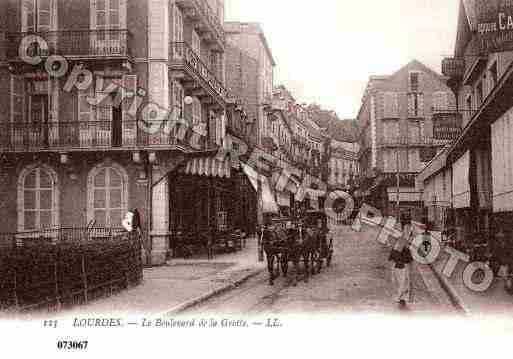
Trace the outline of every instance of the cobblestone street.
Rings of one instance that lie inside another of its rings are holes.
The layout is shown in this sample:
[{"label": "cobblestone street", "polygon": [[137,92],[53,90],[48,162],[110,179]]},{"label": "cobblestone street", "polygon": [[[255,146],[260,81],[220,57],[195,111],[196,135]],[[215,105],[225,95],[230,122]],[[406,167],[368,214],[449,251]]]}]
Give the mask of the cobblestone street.
[{"label": "cobblestone street", "polygon": [[[301,282],[295,288],[291,284],[289,278],[279,278],[273,287],[268,285],[268,273],[264,272],[247,282],[239,288],[189,310],[186,314],[212,313],[223,314],[256,314],[271,313],[275,314],[294,313],[380,313],[393,314],[399,312],[393,300],[395,289],[391,274],[391,264],[387,261],[389,250],[373,239],[376,231],[369,229],[360,233],[353,232],[348,226],[335,235],[335,254],[333,267],[323,269],[321,274],[314,277],[307,283]],[[413,267],[412,280],[414,291],[414,302],[406,313],[423,314],[456,314],[455,310],[452,306],[449,299],[437,282],[430,277],[430,270],[426,268]]]}]

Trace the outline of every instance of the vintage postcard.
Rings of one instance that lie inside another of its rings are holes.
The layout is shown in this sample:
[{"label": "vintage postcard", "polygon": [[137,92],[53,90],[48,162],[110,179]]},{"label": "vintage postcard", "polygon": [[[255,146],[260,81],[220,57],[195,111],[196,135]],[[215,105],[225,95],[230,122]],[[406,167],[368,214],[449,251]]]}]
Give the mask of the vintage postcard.
[{"label": "vintage postcard", "polygon": [[513,335],[513,1],[507,0],[273,0],[0,0],[0,347],[8,354],[147,355],[154,352],[179,356],[365,356],[394,355],[480,357],[502,352]]}]

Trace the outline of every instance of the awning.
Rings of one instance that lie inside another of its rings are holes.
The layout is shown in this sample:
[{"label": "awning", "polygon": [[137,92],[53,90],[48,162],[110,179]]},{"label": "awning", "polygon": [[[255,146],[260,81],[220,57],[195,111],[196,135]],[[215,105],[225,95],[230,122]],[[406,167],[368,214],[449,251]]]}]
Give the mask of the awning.
[{"label": "awning", "polygon": [[276,202],[274,194],[268,178],[260,174],[255,170],[251,167],[243,163],[241,163],[244,172],[248,178],[254,189],[258,194],[258,184],[260,180],[262,193],[261,194],[263,213],[279,213],[279,208]]},{"label": "awning", "polygon": [[470,151],[467,151],[464,155],[457,160],[453,165],[453,181],[452,185],[453,191],[453,204],[454,208],[470,208],[470,187],[469,178],[470,170],[469,172],[470,164]]},{"label": "awning", "polygon": [[192,175],[204,176],[208,177],[231,178],[231,161],[228,160],[220,161],[214,157],[200,157],[188,160],[185,166],[180,172],[185,174]]}]

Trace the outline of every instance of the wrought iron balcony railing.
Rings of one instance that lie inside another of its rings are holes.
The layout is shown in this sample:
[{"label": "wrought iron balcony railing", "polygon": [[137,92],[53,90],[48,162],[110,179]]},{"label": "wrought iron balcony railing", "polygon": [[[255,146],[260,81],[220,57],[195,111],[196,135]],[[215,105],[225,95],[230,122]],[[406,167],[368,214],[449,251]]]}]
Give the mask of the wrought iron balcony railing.
[{"label": "wrought iron balcony railing", "polygon": [[[7,33],[5,42],[7,59],[12,61],[16,60],[20,60],[20,47],[26,49],[26,55],[31,56],[38,56],[45,57],[53,55],[60,55],[65,57],[86,58],[104,57],[111,58],[126,58],[131,57],[132,41],[132,36],[128,30],[112,29],[107,30],[66,30],[29,33],[30,32]],[[47,46],[43,46],[34,41],[30,36],[37,36],[45,40]]]},{"label": "wrought iron balcony railing", "polygon": [[190,72],[191,77],[199,79],[211,92],[220,97],[223,101],[227,101],[231,96],[231,95],[216,76],[209,69],[187,43],[183,42],[175,42],[170,44],[170,54],[169,56],[172,67],[181,69]]},{"label": "wrought iron balcony railing", "polygon": [[[191,144],[190,133],[185,135],[179,135],[179,127],[167,131],[164,122],[146,125],[151,131],[142,130],[142,126],[138,127],[136,121],[124,121],[118,126],[113,126],[112,122],[101,121],[77,122],[57,122],[45,124],[9,124],[0,126],[0,152],[27,152],[65,150],[115,149],[148,147],[175,146],[185,147]],[[196,146],[202,149],[206,148],[208,140],[198,136],[194,141]]]}]

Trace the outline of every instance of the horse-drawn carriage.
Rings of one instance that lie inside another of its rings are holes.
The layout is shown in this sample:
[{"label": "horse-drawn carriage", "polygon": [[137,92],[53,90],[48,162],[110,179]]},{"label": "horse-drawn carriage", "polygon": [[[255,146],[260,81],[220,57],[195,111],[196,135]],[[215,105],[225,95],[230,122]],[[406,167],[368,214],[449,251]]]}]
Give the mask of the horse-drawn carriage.
[{"label": "horse-drawn carriage", "polygon": [[293,263],[295,270],[295,274],[293,278],[293,285],[296,285],[301,273],[299,269],[301,261],[304,264],[302,273],[305,282],[307,282],[310,275],[314,275],[320,272],[325,260],[327,267],[331,265],[333,253],[333,240],[328,238],[329,232],[326,214],[322,211],[308,211],[298,218],[276,218],[268,219],[261,237],[263,250],[266,254],[269,273],[270,277],[269,281],[270,285],[274,285],[274,281],[280,274],[280,270],[284,277],[288,274],[289,263]]}]

